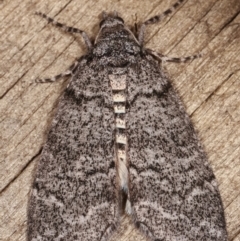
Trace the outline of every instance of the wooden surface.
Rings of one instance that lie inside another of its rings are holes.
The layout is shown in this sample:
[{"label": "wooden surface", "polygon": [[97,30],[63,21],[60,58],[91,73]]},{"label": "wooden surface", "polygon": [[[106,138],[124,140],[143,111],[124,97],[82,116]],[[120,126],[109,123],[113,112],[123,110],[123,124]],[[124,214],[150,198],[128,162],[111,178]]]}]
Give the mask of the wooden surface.
[{"label": "wooden surface", "polygon": [[[133,25],[137,21],[143,21],[157,13],[162,12],[175,2],[174,0],[131,1],[123,0],[102,0],[98,1],[72,0],[53,1],[45,0],[40,1],[36,0],[2,0],[0,4],[0,134],[0,240],[17,241],[25,240],[26,236],[27,204],[35,167],[57,104],[57,100],[66,86],[67,80],[51,84],[36,84],[33,80],[38,77],[47,77],[55,75],[65,70],[75,59],[86,51],[81,37],[68,35],[46,24],[46,21],[34,15],[34,11],[41,11],[70,26],[74,26],[84,30],[92,37],[96,36],[98,30],[99,16],[102,10],[110,11],[117,10],[129,25]],[[218,182],[225,209],[229,240],[240,241],[240,13],[240,0],[187,0],[179,10],[161,23],[148,28],[146,40],[147,47],[168,55],[180,57],[202,52],[204,56],[190,63],[183,64],[165,63],[164,68],[183,100],[204,145]],[[140,240],[139,235],[125,219],[120,232],[111,240]]]}]

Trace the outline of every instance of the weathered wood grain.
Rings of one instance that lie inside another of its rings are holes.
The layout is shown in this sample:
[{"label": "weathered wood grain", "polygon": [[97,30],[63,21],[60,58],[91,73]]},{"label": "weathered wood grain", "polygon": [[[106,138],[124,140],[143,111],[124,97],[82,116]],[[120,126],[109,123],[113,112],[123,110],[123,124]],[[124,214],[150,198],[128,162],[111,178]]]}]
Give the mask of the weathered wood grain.
[{"label": "weathered wood grain", "polygon": [[[25,240],[26,236],[27,204],[35,167],[44,142],[49,124],[53,116],[58,99],[67,84],[67,80],[52,84],[36,84],[32,81],[38,77],[49,77],[64,71],[76,58],[86,52],[81,37],[68,35],[46,24],[44,20],[34,15],[34,11],[41,11],[69,25],[83,29],[90,35],[94,37],[98,30],[99,16],[102,10],[110,11],[117,10],[129,25],[133,25],[135,21],[143,21],[157,13],[162,12],[175,2],[174,0],[149,1],[85,0],[39,1],[33,0],[0,1],[0,134],[0,240],[8,241]],[[172,16],[157,25],[149,27],[146,42],[148,47],[170,56],[185,56],[200,52],[204,53],[203,57],[190,63],[182,64],[165,63],[164,67],[169,77],[181,96],[199,134],[208,155],[218,181],[225,209],[230,241],[240,241],[240,13],[240,0],[186,0],[182,7]],[[129,220],[125,217],[122,227],[112,240],[130,241],[137,240],[146,240],[129,224]]]}]

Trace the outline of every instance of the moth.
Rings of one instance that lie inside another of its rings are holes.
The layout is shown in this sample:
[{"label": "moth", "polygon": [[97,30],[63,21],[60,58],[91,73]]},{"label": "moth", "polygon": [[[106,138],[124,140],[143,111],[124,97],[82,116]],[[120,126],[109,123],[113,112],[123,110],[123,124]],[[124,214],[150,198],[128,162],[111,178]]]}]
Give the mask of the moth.
[{"label": "moth", "polygon": [[159,65],[159,61],[171,61],[180,62],[196,58],[197,56],[182,58],[170,58],[144,47],[144,35],[146,26],[158,22],[173,12],[184,0],[179,0],[170,9],[144,22],[140,27],[138,37],[126,27],[122,18],[115,12],[111,14],[103,13],[99,32],[93,44],[84,31],[61,24],[41,13],[38,14],[67,32],[81,34],[88,49],[87,54],[78,59],[66,72],[53,78],[37,80],[40,82],[52,82],[64,76],[72,76],[69,84],[60,100],[57,113],[53,121],[39,161],[29,203],[27,241],[64,240],[98,241],[108,240],[118,228],[123,213],[129,215],[135,225],[151,241],[173,241],[208,240],[227,241],[227,234],[222,203],[215,177],[189,118],[180,99]]}]

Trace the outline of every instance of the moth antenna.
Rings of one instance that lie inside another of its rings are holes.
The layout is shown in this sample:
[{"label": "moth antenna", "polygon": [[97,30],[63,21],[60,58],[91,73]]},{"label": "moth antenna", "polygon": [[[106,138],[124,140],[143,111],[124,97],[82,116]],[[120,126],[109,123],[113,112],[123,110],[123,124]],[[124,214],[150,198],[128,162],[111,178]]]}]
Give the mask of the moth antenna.
[{"label": "moth antenna", "polygon": [[115,10],[114,9],[113,16],[115,17],[119,17],[119,15],[117,11]]},{"label": "moth antenna", "polygon": [[108,15],[106,11],[103,11],[102,14],[102,20],[106,19]]}]

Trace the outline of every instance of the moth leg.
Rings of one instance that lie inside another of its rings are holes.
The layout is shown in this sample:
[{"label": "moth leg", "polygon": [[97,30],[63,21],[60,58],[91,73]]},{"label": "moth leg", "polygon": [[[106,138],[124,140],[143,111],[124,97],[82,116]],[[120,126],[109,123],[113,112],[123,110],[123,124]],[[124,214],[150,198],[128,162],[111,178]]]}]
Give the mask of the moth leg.
[{"label": "moth leg", "polygon": [[158,59],[162,62],[173,62],[180,63],[189,61],[193,60],[197,58],[199,58],[203,55],[200,54],[196,54],[191,56],[176,58],[178,57],[169,57],[165,55],[163,55],[150,49],[147,49],[146,51]]},{"label": "moth leg", "polygon": [[66,32],[71,33],[77,33],[81,35],[84,40],[86,45],[89,51],[92,47],[92,44],[89,37],[88,36],[85,31],[72,27],[70,27],[64,24],[58,22],[53,19],[54,18],[49,17],[45,14],[40,12],[36,12],[35,14],[40,16],[44,18],[50,23],[55,26],[61,29]]},{"label": "moth leg", "polygon": [[74,72],[76,69],[81,58],[79,59],[72,64],[66,71],[51,78],[36,79],[35,82],[40,83],[45,83],[54,82],[64,77],[69,76],[74,74]]},{"label": "moth leg", "polygon": [[151,18],[145,21],[140,27],[139,34],[138,33],[138,38],[140,45],[143,45],[144,39],[144,37],[146,25],[154,24],[159,22],[161,21],[175,11],[184,1],[185,0],[179,0],[174,4],[173,4],[170,8],[166,10],[162,13]]}]

